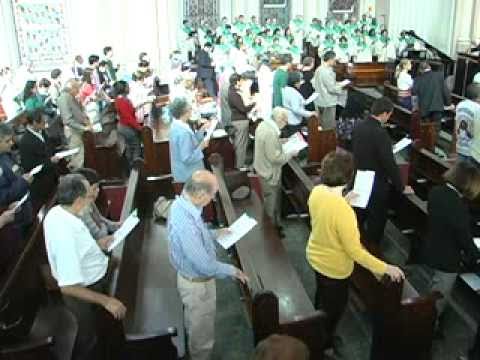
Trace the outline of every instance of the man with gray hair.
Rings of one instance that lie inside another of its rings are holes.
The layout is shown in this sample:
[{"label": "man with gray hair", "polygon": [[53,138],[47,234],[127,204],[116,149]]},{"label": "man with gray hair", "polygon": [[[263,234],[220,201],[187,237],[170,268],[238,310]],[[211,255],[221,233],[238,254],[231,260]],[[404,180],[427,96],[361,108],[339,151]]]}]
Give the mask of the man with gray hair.
[{"label": "man with gray hair", "polygon": [[83,167],[84,159],[84,149],[82,135],[84,131],[92,130],[92,126],[88,117],[81,104],[77,99],[80,89],[80,82],[74,79],[70,79],[66,83],[57,101],[59,110],[64,126],[65,136],[67,140],[68,146],[71,149],[79,148],[79,150],[71,159],[69,165],[70,168],[74,169]]},{"label": "man with gray hair", "polygon": [[[123,332],[120,320],[124,318],[126,311],[125,306],[117,299],[106,295],[107,289],[107,272],[109,259],[102,250],[106,250],[114,237],[110,235],[110,241],[97,242],[91,235],[89,231],[80,218],[81,211],[90,203],[87,192],[89,185],[87,180],[81,174],[70,174],[60,178],[59,184],[57,188],[57,199],[58,205],[50,209],[44,220],[44,233],[47,253],[52,275],[56,279],[66,305],[76,318],[78,325],[78,331],[72,359],[83,359],[106,358],[104,352],[114,355],[110,358],[119,358],[122,351],[123,337]],[[102,316],[102,319],[110,320],[112,326],[107,334],[98,334],[96,327],[96,319],[104,308],[111,316]],[[114,348],[106,344],[115,344]],[[113,336],[119,343],[112,340]]]},{"label": "man with gray hair", "polygon": [[169,254],[171,263],[177,271],[177,287],[184,306],[184,315],[188,338],[188,346],[191,360],[205,360],[210,358],[214,343],[214,329],[216,306],[216,295],[215,278],[235,277],[243,283],[248,280],[242,271],[232,265],[220,262],[216,258],[215,239],[228,233],[228,229],[222,229],[215,232],[207,228],[202,218],[202,209],[213,200],[218,189],[218,182],[214,174],[205,170],[199,170],[194,172],[192,176],[184,185],[183,193],[175,199],[171,207],[168,223]]},{"label": "man with gray hair", "polygon": [[275,107],[272,112],[272,119],[261,122],[255,132],[255,137],[254,160],[253,165],[260,179],[264,201],[264,207],[266,212],[277,227],[281,235],[284,236],[280,224],[280,215],[281,173],[283,165],[299,152],[289,153],[284,153],[280,139],[281,130],[288,124],[288,112],[285,108],[279,107]]}]

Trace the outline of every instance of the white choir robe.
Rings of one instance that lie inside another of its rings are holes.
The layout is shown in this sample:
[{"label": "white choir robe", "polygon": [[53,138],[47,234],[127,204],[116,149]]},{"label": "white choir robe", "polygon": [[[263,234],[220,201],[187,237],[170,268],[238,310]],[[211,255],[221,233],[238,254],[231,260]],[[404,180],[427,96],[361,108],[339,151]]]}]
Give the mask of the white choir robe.
[{"label": "white choir robe", "polygon": [[396,57],[396,52],[394,44],[393,44],[390,40],[385,47],[385,44],[381,42],[377,42],[375,48],[375,53],[378,57],[378,61],[381,62],[390,62],[395,61]]},{"label": "white choir robe", "polygon": [[260,116],[265,120],[270,119],[272,110],[273,96],[273,81],[274,73],[269,67],[265,65],[261,65],[261,66],[257,73],[259,92],[258,99],[259,97],[259,104]]}]

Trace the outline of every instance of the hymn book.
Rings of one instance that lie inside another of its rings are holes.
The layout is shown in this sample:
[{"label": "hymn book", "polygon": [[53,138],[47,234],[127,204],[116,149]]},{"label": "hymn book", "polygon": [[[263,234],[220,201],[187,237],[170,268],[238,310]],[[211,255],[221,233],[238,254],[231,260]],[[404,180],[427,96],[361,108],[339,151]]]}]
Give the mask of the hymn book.
[{"label": "hymn book", "polygon": [[114,240],[108,248],[108,251],[112,251],[116,247],[127,237],[140,221],[137,209],[135,209],[128,217],[118,229],[113,233]]},{"label": "hymn book", "polygon": [[288,138],[288,141],[282,145],[283,152],[287,154],[296,153],[297,153],[302,150],[308,146],[308,144],[304,139],[302,135],[298,132]]},{"label": "hymn book", "polygon": [[224,249],[228,249],[249,232],[257,223],[257,222],[254,218],[250,217],[245,213],[237,219],[229,228],[230,232],[229,234],[219,237],[217,241]]},{"label": "hymn book", "polygon": [[399,152],[408,146],[412,143],[412,140],[406,137],[405,137],[402,139],[393,146],[393,153],[395,154]]},{"label": "hymn book", "polygon": [[67,150],[59,152],[56,153],[55,156],[60,159],[70,156],[74,155],[79,152],[80,148],[74,148],[76,149]]},{"label": "hymn book", "polygon": [[375,172],[370,170],[357,170],[355,178],[354,187],[352,192],[358,195],[350,201],[351,206],[360,208],[365,209],[369,201],[371,194],[373,186],[375,176]]}]

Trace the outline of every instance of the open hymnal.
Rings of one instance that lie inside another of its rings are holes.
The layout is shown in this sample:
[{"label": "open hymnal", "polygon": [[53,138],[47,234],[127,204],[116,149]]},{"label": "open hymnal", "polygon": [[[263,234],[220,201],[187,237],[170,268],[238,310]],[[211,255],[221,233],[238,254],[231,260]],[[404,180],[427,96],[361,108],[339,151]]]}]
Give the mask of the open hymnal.
[{"label": "open hymnal", "polygon": [[29,173],[32,177],[33,176],[37,174],[42,170],[43,166],[43,164],[39,165],[31,169]]},{"label": "open hymnal", "polygon": [[123,223],[120,228],[115,231],[113,235],[114,240],[108,248],[108,252],[112,250],[122,242],[130,233],[136,226],[140,221],[136,208],[127,218]]},{"label": "open hymnal", "polygon": [[13,211],[16,211],[25,203],[29,196],[29,192],[27,192],[18,202],[13,209]]},{"label": "open hymnal", "polygon": [[251,230],[258,222],[244,213],[242,216],[241,216],[229,227],[230,233],[227,235],[222,236],[217,239],[218,242],[223,248],[228,249],[233,245]]},{"label": "open hymnal", "polygon": [[282,145],[283,152],[287,154],[296,153],[302,150],[308,146],[308,144],[304,139],[302,135],[298,132],[288,138],[287,142]]},{"label": "open hymnal", "polygon": [[371,194],[375,176],[375,172],[368,170],[357,170],[355,178],[354,187],[352,191],[354,193],[357,195],[355,198],[350,201],[351,206],[361,208],[366,208]]},{"label": "open hymnal", "polygon": [[409,138],[405,137],[402,139],[393,146],[393,153],[395,154],[399,152],[408,146],[412,143],[412,140]]},{"label": "open hymnal", "polygon": [[60,159],[70,156],[74,155],[79,152],[80,148],[74,148],[76,149],[67,150],[59,152],[56,153],[55,156]]},{"label": "open hymnal", "polygon": [[480,250],[480,238],[477,237],[473,239],[474,242],[478,249]]},{"label": "open hymnal", "polygon": [[205,141],[209,141],[211,138],[217,126],[218,122],[218,120],[216,119],[212,119],[208,128],[204,139]]},{"label": "open hymnal", "polygon": [[475,291],[479,291],[480,289],[480,276],[474,273],[463,273],[465,274],[461,274],[460,276],[464,281],[467,285]]}]

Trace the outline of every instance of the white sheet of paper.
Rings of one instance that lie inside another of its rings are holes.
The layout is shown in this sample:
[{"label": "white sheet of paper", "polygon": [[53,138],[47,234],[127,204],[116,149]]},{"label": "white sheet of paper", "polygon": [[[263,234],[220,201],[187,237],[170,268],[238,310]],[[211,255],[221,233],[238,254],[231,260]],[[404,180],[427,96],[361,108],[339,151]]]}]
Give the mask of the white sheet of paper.
[{"label": "white sheet of paper", "polygon": [[18,209],[25,203],[29,196],[29,192],[27,192],[20,200],[17,204],[13,209],[14,211],[18,211],[16,210]]},{"label": "white sheet of paper", "polygon": [[37,174],[42,170],[43,166],[43,164],[42,164],[40,165],[39,165],[31,169],[32,170],[28,173],[32,176],[36,175]]},{"label": "white sheet of paper", "polygon": [[308,143],[306,142],[301,134],[297,132],[298,133],[296,133],[289,137],[288,141],[282,145],[283,152],[287,154],[299,152],[308,146]]},{"label": "white sheet of paper", "polygon": [[227,132],[223,129],[215,129],[212,134],[212,138],[219,138],[223,137],[228,136]]},{"label": "white sheet of paper", "polygon": [[210,124],[210,126],[207,130],[207,132],[204,139],[206,141],[210,140],[215,129],[218,123],[218,121],[217,119],[213,119]]},{"label": "white sheet of paper", "polygon": [[480,238],[474,238],[473,240],[478,249],[480,250]]},{"label": "white sheet of paper", "polygon": [[221,237],[217,239],[218,242],[223,248],[228,249],[233,245],[245,235],[257,224],[256,220],[250,217],[245,213],[237,219],[228,229],[232,232],[230,234]]},{"label": "white sheet of paper", "polygon": [[402,139],[393,146],[393,153],[395,154],[399,152],[408,146],[412,143],[412,140],[409,138],[405,137]]},{"label": "white sheet of paper", "polygon": [[55,156],[61,159],[66,157],[71,156],[79,152],[80,149],[78,148],[74,148],[76,149],[67,150],[59,152],[56,153]]},{"label": "white sheet of paper", "polygon": [[347,79],[344,80],[339,83],[339,84],[342,88],[343,87],[351,83],[351,81]]},{"label": "white sheet of paper", "polygon": [[360,208],[366,208],[368,202],[371,195],[373,184],[375,176],[375,172],[368,170],[358,170],[356,174],[355,180],[354,187],[352,191],[358,195],[351,203],[352,206]]},{"label": "white sheet of paper", "polygon": [[473,273],[465,273],[460,275],[460,277],[464,280],[467,285],[471,287],[474,291],[479,291],[480,289],[480,278],[477,274]]},{"label": "white sheet of paper", "polygon": [[108,248],[108,252],[112,250],[122,242],[135,227],[140,221],[137,210],[135,209],[127,218],[123,223],[119,229],[114,232],[113,237],[114,235],[114,240],[110,245]]},{"label": "white sheet of paper", "polygon": [[309,98],[305,100],[305,105],[307,105],[311,103],[317,99],[319,95],[319,93],[314,92]]},{"label": "white sheet of paper", "polygon": [[97,133],[102,132],[102,125],[99,123],[95,123],[94,125],[93,123],[92,129],[94,133]]}]

